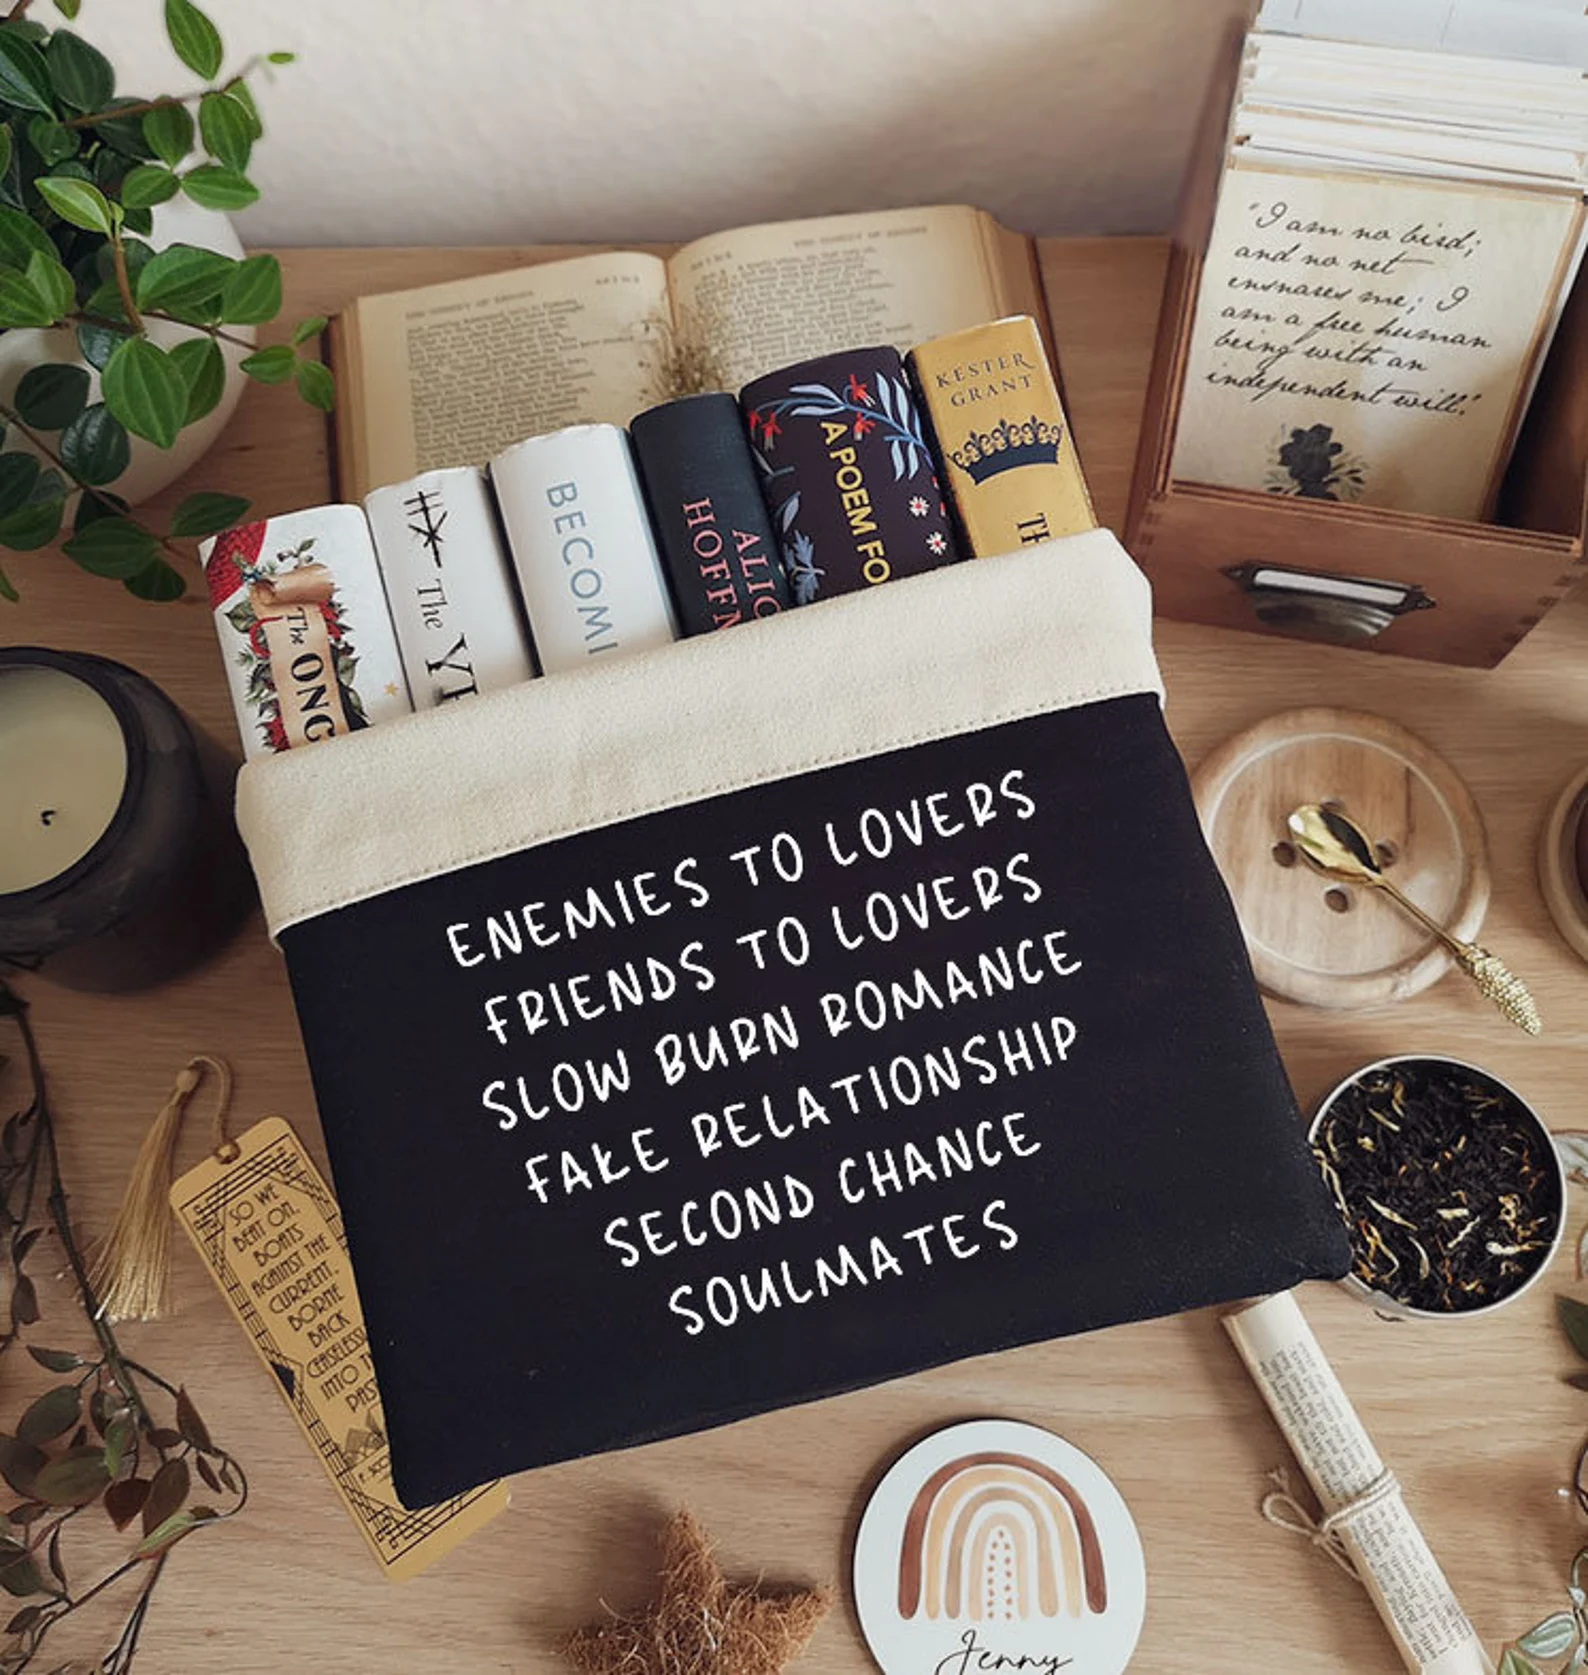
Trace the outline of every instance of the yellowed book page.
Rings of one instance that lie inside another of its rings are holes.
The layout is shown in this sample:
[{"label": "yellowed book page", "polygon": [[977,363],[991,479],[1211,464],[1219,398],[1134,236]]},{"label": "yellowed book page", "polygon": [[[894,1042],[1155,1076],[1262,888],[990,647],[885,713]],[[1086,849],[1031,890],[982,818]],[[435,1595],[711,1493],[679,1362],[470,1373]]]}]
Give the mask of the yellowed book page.
[{"label": "yellowed book page", "polygon": [[735,390],[753,378],[812,356],[867,345],[889,342],[902,351],[928,338],[976,325],[999,315],[999,288],[981,231],[982,214],[969,206],[943,206],[811,219],[728,231],[686,244],[669,263],[678,327],[685,340],[698,339],[715,351],[714,371],[722,388]]},{"label": "yellowed book page", "polygon": [[363,447],[354,462],[369,479],[342,484],[349,499],[433,468],[481,464],[516,441],[577,422],[625,423],[652,399],[649,347],[669,312],[665,264],[655,255],[617,251],[358,300],[356,306]]},{"label": "yellowed book page", "polygon": [[1488,517],[1519,420],[1580,245],[1584,209],[1577,195],[1235,165],[1226,174],[1201,282],[1172,460],[1175,479],[1307,498],[1342,500],[1455,519]]}]

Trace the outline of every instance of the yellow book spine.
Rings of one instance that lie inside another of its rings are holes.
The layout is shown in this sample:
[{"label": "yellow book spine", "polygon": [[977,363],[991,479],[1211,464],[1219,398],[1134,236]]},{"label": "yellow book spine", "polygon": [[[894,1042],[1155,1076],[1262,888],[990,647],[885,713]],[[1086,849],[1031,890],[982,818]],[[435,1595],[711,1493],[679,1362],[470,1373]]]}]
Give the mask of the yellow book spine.
[{"label": "yellow book spine", "polygon": [[979,558],[1096,527],[1096,518],[1055,381],[1034,320],[1020,315],[933,340],[911,351],[910,364],[937,441],[945,486],[968,552]]}]

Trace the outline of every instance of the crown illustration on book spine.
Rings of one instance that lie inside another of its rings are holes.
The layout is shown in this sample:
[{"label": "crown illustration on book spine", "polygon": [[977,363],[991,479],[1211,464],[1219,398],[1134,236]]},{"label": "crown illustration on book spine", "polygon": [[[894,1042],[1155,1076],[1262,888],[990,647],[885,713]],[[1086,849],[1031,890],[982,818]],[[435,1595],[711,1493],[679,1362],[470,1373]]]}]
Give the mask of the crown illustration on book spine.
[{"label": "crown illustration on book spine", "polygon": [[1043,420],[1033,415],[1021,421],[1000,420],[987,432],[970,432],[963,444],[949,453],[950,460],[978,483],[1002,472],[1026,465],[1057,463],[1064,432],[1062,425]]}]

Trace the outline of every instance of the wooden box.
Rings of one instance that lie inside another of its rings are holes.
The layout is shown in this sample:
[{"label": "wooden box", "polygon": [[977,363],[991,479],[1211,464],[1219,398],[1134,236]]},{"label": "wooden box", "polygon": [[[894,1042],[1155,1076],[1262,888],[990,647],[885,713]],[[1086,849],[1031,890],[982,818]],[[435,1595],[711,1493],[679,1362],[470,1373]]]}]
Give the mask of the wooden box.
[{"label": "wooden box", "polygon": [[1351,645],[1393,654],[1475,666],[1494,666],[1562,599],[1583,573],[1588,455],[1588,284],[1580,277],[1566,307],[1508,470],[1496,523],[1472,522],[1174,481],[1170,465],[1202,266],[1223,169],[1226,128],[1242,50],[1236,38],[1216,79],[1188,168],[1167,276],[1125,531],[1127,546],[1152,579],[1158,611],[1169,618]]}]

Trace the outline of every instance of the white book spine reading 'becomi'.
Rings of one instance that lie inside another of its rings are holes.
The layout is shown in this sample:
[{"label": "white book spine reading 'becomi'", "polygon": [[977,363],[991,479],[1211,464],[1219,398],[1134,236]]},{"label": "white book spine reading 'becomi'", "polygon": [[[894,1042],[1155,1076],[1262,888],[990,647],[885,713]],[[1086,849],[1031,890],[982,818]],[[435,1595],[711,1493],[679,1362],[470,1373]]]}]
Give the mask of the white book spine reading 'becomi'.
[{"label": "white book spine reading 'becomi'", "polygon": [[404,482],[377,489],[366,497],[365,504],[415,708],[431,708],[456,698],[509,686],[532,678],[535,671],[508,558],[501,540],[489,489],[481,472],[472,466],[430,471]]},{"label": "white book spine reading 'becomi'", "polygon": [[516,444],[491,461],[490,472],[541,667],[546,674],[569,670],[598,659],[662,645],[676,638],[676,622],[624,430],[610,424],[578,425]]}]

